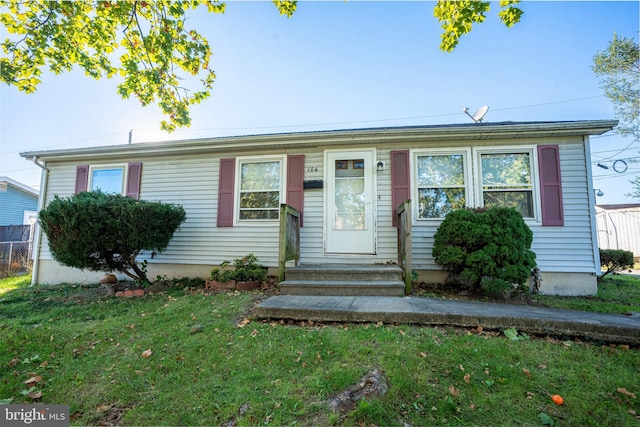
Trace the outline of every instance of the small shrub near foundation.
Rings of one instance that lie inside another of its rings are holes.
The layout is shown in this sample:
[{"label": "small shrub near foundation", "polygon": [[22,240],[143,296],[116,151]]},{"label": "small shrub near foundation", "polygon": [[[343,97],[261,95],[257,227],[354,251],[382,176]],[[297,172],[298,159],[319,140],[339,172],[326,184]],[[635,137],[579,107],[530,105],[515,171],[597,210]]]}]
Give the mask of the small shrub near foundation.
[{"label": "small shrub near foundation", "polygon": [[445,218],[434,236],[435,241],[432,254],[439,265],[450,271],[450,279],[454,285],[468,287],[494,294],[501,293],[526,284],[535,265],[535,254],[531,249],[533,234],[518,211],[512,208],[490,208],[488,209],[461,209],[450,212]]}]

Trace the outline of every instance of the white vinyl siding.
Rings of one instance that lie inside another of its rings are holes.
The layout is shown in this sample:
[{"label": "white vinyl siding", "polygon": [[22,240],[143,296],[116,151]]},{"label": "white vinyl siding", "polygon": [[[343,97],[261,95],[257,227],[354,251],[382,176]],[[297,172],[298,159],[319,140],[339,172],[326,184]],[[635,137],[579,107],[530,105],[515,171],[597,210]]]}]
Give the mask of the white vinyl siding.
[{"label": "white vinyl siding", "polygon": [[[150,254],[142,254],[141,259],[147,259],[149,263],[214,265],[253,253],[263,265],[273,267],[277,266],[279,226],[277,220],[253,226],[216,227],[220,159],[234,157],[233,152],[217,152],[210,154],[172,155],[169,159],[162,157],[111,158],[105,165],[134,161],[143,163],[140,199],[177,203],[184,207],[187,217],[165,251],[151,259]],[[544,227],[537,223],[529,225],[534,232],[533,249],[537,255],[538,266],[545,272],[593,272],[595,264],[591,228],[585,150],[581,137],[522,140],[530,147],[540,144],[559,144],[560,152],[565,223],[563,227]],[[471,142],[429,142],[405,141],[401,143],[382,143],[377,148],[375,160],[384,162],[387,167],[376,175],[376,196],[375,206],[377,255],[365,256],[327,256],[323,254],[324,212],[323,206],[327,183],[322,187],[304,190],[304,226],[301,230],[301,263],[377,263],[397,260],[396,228],[391,225],[391,191],[390,150],[411,149],[413,154],[430,150],[458,152],[470,149]],[[413,270],[440,270],[431,257],[434,236],[440,220],[418,221],[413,215]],[[50,202],[55,194],[66,198],[74,193],[76,165],[81,164],[101,165],[96,162],[85,159],[81,161],[59,163],[51,161],[46,164],[50,171],[45,201]],[[255,151],[250,154],[283,159],[285,154],[305,154],[304,180],[325,180],[324,147],[319,146],[312,149],[279,151],[273,150]],[[340,149],[367,149],[376,148],[373,144],[343,144]],[[514,140],[497,140],[492,146],[514,146]],[[44,236],[41,258],[51,259]],[[537,185],[533,196],[539,200]],[[283,177],[287,168],[283,160]],[[537,176],[538,171],[536,166],[532,172]]]},{"label": "white vinyl siding", "polygon": [[[563,227],[547,227],[535,222],[526,221],[534,234],[532,249],[536,254],[537,264],[543,272],[575,272],[588,273],[595,272],[589,203],[587,181],[586,158],[583,144],[579,137],[572,140],[541,141],[540,144],[558,143],[560,151],[562,186],[565,223]],[[414,220],[412,264],[414,269],[441,269],[433,260],[431,253],[433,246],[433,237],[441,221],[419,222]],[[539,190],[536,186],[534,197],[539,200]],[[538,173],[537,166],[532,172]]]}]

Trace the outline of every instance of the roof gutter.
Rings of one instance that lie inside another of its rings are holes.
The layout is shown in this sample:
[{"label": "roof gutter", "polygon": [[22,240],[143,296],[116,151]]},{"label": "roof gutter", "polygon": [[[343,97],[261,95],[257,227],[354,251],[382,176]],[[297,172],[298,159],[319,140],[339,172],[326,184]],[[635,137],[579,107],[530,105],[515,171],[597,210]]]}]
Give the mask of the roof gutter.
[{"label": "roof gutter", "polygon": [[48,151],[28,152],[21,153],[21,157],[30,158],[36,156],[50,160],[62,161],[66,160],[107,159],[125,156],[156,156],[160,155],[214,153],[285,149],[292,146],[299,148],[323,146],[327,147],[348,144],[394,144],[406,141],[432,142],[453,141],[467,141],[597,135],[607,132],[618,123],[614,120],[591,120],[568,122],[492,123],[424,126],[300,132],[277,134],[235,136],[156,142]]}]

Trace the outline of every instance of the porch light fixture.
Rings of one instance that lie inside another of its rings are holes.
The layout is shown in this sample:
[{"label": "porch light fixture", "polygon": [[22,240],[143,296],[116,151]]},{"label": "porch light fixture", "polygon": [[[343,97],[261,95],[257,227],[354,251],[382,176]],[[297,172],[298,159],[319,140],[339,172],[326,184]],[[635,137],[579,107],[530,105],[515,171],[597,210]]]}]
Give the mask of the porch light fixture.
[{"label": "porch light fixture", "polygon": [[604,196],[604,192],[600,189],[594,189],[595,193],[595,194],[597,197],[601,197]]},{"label": "porch light fixture", "polygon": [[379,172],[383,172],[385,170],[385,166],[384,162],[380,161],[377,164],[377,171]]}]

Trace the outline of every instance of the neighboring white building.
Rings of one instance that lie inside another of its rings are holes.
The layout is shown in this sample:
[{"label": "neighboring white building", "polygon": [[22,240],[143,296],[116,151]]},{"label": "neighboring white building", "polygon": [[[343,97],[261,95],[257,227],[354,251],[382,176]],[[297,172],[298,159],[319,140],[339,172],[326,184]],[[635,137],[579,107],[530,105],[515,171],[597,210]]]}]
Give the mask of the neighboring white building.
[{"label": "neighboring white building", "polygon": [[[276,267],[278,258],[278,204],[287,203],[302,212],[300,263],[332,263],[373,264],[397,260],[395,210],[405,199],[412,198],[412,266],[424,281],[441,281],[446,276],[431,256],[433,237],[445,213],[457,204],[469,206],[511,205],[520,209],[534,234],[533,246],[543,278],[541,292],[565,295],[595,294],[600,269],[590,159],[589,136],[605,133],[618,123],[613,120],[483,123],[326,131],[228,137],[21,153],[22,157],[39,162],[44,168],[40,205],[45,206],[55,195],[64,196],[99,187],[138,198],[182,204],[188,216],[164,252],[148,260],[149,275],[206,277],[213,266],[254,252],[264,266]],[[64,267],[53,260],[43,235],[33,276],[40,283],[95,281],[102,275]],[[261,199],[260,207],[246,201]]]},{"label": "neighboring white building", "polygon": [[635,261],[640,261],[640,203],[638,204],[597,205],[596,212],[599,248],[604,249],[616,249],[625,250],[633,252]]}]

